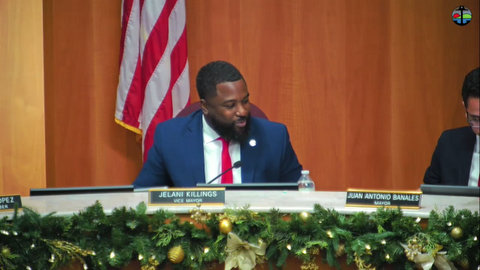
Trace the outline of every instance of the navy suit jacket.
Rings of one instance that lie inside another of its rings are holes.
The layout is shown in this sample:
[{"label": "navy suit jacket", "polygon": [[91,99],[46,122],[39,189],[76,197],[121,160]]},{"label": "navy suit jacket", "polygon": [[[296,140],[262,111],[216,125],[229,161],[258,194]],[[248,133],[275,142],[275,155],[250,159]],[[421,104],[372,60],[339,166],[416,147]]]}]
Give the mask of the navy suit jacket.
[{"label": "navy suit jacket", "polygon": [[[148,157],[141,171],[133,184],[135,188],[142,187],[164,186],[193,187],[198,183],[205,183],[202,117],[202,113],[200,109],[186,117],[176,118],[160,123],[156,128],[153,145],[148,153]],[[261,118],[251,117],[250,128],[248,139],[240,145],[242,166],[241,167],[242,183],[261,182],[296,182],[300,176],[302,168],[291,145],[288,132],[285,125],[269,121]],[[254,138],[256,145],[252,147],[248,142]]]},{"label": "navy suit jacket", "polygon": [[429,184],[458,185],[468,185],[472,159],[476,138],[477,137],[470,126],[448,130],[443,132],[439,139],[435,150],[432,157],[431,164],[426,170],[424,178],[424,183]]}]

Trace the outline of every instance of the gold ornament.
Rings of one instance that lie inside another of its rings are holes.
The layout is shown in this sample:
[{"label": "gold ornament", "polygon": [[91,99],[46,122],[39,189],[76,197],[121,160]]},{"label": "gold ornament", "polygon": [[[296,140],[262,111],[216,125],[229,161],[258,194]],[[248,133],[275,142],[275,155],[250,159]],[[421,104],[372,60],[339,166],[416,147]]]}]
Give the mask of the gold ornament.
[{"label": "gold ornament", "polygon": [[230,233],[232,231],[233,227],[232,222],[227,218],[225,218],[221,220],[219,224],[219,229],[221,233],[226,234]]},{"label": "gold ornament", "polygon": [[303,211],[305,212],[301,212],[300,215],[299,214],[301,220],[305,222],[309,219],[310,215],[310,213]]},{"label": "gold ornament", "polygon": [[168,258],[172,263],[177,264],[182,262],[184,258],[185,254],[183,249],[182,246],[178,245],[171,248],[168,252]]},{"label": "gold ornament", "polygon": [[335,253],[335,256],[338,257],[343,256],[345,253],[345,245],[343,244],[339,244],[339,245]]},{"label": "gold ornament", "polygon": [[451,230],[450,235],[455,239],[459,239],[463,236],[463,232],[461,228],[459,227],[455,227]]},{"label": "gold ornament", "polygon": [[4,257],[7,257],[11,255],[10,249],[7,247],[3,247],[1,252]]}]

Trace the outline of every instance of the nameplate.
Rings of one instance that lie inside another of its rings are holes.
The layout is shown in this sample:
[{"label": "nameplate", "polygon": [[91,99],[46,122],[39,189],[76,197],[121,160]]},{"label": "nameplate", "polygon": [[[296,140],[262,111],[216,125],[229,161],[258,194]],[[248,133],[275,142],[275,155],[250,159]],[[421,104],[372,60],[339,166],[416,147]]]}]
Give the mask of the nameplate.
[{"label": "nameplate", "polygon": [[10,210],[15,209],[16,204],[18,208],[22,208],[21,198],[20,195],[8,195],[6,196],[0,196],[0,211],[6,210]]},{"label": "nameplate", "polygon": [[420,201],[422,192],[418,191],[397,191],[375,190],[348,189],[347,191],[346,206],[355,207],[380,207],[395,208],[397,207],[411,209],[420,209]]},{"label": "nameplate", "polygon": [[214,205],[223,206],[225,202],[225,188],[170,188],[166,189],[150,189],[148,193],[149,197],[148,204],[154,206],[176,206],[180,205],[189,206],[194,206],[199,204],[206,205]]}]

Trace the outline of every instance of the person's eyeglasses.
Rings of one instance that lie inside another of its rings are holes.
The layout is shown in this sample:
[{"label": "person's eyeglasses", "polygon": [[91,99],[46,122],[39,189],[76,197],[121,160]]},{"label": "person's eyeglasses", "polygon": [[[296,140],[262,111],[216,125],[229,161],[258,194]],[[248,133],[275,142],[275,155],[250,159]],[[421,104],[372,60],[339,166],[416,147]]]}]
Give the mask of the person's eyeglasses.
[{"label": "person's eyeglasses", "polygon": [[473,126],[477,126],[477,128],[480,124],[480,116],[478,115],[473,115],[467,112],[466,111],[467,117],[467,121]]}]

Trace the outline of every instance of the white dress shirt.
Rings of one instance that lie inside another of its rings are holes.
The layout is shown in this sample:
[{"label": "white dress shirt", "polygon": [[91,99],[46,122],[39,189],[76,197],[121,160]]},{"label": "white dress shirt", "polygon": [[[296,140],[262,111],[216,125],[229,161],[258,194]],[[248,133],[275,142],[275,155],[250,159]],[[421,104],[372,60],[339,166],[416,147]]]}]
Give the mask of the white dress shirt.
[{"label": "white dress shirt", "polygon": [[480,149],[480,142],[479,135],[476,135],[476,142],[475,144],[473,153],[471,166],[469,179],[468,184],[469,186],[473,186],[477,187],[480,173],[480,159],[479,155]]},{"label": "white dress shirt", "polygon": [[[205,181],[206,183],[217,176],[222,173],[222,161],[221,157],[222,149],[222,142],[218,138],[220,137],[217,132],[210,127],[205,118],[202,114],[203,136],[204,158]],[[229,151],[232,162],[232,165],[241,159],[240,150],[240,143],[231,141],[229,144]],[[241,167],[232,170],[233,176],[233,183],[241,183]],[[212,182],[211,184],[221,184],[221,177]]]}]

